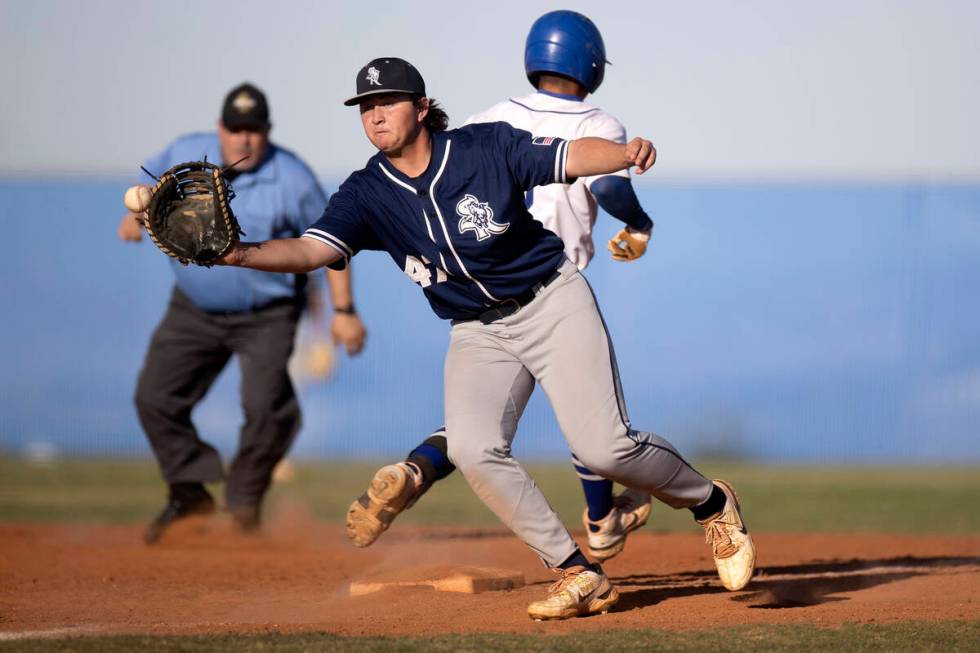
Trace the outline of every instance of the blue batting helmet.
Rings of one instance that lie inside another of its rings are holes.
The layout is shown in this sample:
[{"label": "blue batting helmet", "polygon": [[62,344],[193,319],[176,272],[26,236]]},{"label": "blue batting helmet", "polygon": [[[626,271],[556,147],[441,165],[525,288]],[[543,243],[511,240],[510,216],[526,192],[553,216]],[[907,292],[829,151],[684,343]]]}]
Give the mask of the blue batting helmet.
[{"label": "blue batting helmet", "polygon": [[555,73],[574,79],[584,86],[590,93],[594,93],[603,81],[606,56],[603,40],[598,29],[590,19],[574,11],[561,10],[546,13],[534,22],[527,37],[525,51],[525,72],[533,85],[535,73]]}]

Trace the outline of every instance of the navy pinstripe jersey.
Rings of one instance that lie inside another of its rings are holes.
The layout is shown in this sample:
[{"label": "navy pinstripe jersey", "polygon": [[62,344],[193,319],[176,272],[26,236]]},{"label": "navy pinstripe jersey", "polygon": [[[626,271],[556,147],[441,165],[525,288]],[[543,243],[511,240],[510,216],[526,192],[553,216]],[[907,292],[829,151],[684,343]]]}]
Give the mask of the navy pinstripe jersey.
[{"label": "navy pinstripe jersey", "polygon": [[565,171],[568,141],[559,138],[537,137],[500,122],[468,126],[432,135],[432,154],[428,168],[414,179],[396,170],[381,152],[370,159],[364,169],[352,173],[332,197],[321,218],[303,234],[335,248],[344,255],[340,268],[360,250],[385,250],[408,277],[421,286],[434,312],[443,319],[469,319],[510,297],[516,297],[550,276],[565,258],[563,242],[532,217],[525,206],[524,192],[534,186],[567,182]]}]

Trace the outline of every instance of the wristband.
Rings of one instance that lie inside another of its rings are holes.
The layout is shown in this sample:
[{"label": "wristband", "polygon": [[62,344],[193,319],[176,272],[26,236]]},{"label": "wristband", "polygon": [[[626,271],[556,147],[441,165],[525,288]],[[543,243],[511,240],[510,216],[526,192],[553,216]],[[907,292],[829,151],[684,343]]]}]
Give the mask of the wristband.
[{"label": "wristband", "polygon": [[641,231],[628,226],[624,230],[632,237],[642,242],[648,242],[651,236],[653,228],[652,223],[650,229]]},{"label": "wristband", "polygon": [[333,310],[335,314],[356,315],[356,311],[353,303],[343,306],[334,306]]}]

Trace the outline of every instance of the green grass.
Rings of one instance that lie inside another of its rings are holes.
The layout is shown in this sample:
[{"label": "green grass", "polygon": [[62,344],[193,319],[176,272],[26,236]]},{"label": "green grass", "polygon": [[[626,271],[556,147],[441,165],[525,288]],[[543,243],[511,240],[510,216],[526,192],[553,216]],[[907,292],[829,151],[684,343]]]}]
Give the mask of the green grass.
[{"label": "green grass", "polygon": [[837,628],[822,628],[804,625],[780,626],[744,626],[693,631],[636,630],[560,635],[524,635],[500,634],[448,635],[426,638],[347,637],[321,633],[280,635],[276,634],[178,637],[140,636],[92,637],[55,640],[26,640],[0,643],[0,651],[28,651],[113,653],[126,651],[221,652],[256,652],[329,651],[337,653],[386,651],[435,653],[492,651],[499,653],[534,651],[561,653],[612,651],[619,653],[663,651],[888,651],[941,652],[975,650],[980,637],[980,622],[909,622],[891,625],[850,625]]},{"label": "green grass", "polygon": [[[785,532],[872,532],[938,534],[980,534],[980,468],[955,468],[789,467],[706,461],[697,466],[705,473],[729,479],[739,491],[748,524],[756,531]],[[28,522],[143,523],[161,507],[165,491],[155,466],[150,461],[69,459],[43,465],[0,456],[0,522]],[[300,462],[294,482],[274,487],[269,504],[288,500],[306,502],[320,520],[341,523],[348,504],[362,492],[378,464],[370,461]],[[398,518],[401,524],[499,527],[496,518],[477,500],[458,473],[436,485],[414,508]],[[574,528],[579,522],[583,503],[578,482],[568,464],[533,464],[528,467],[561,517]],[[660,532],[693,531],[689,513],[655,505],[650,528]]]}]

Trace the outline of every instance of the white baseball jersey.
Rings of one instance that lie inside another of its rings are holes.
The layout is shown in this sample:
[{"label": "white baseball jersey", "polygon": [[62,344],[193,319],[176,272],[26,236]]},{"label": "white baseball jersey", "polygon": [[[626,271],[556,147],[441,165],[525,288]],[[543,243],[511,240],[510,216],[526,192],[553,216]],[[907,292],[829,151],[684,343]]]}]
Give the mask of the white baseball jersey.
[{"label": "white baseball jersey", "polygon": [[[506,122],[516,128],[528,131],[534,136],[554,136],[570,140],[583,137],[599,137],[626,144],[626,132],[624,126],[614,117],[598,108],[581,101],[536,92],[525,96],[508,99],[470,117],[465,123]],[[555,184],[533,188],[530,213],[563,240],[567,256],[582,270],[587,266],[594,254],[592,231],[597,215],[598,205],[590,190],[591,184],[600,176],[580,178],[570,185]],[[613,175],[629,178],[628,170],[623,170]]]}]

